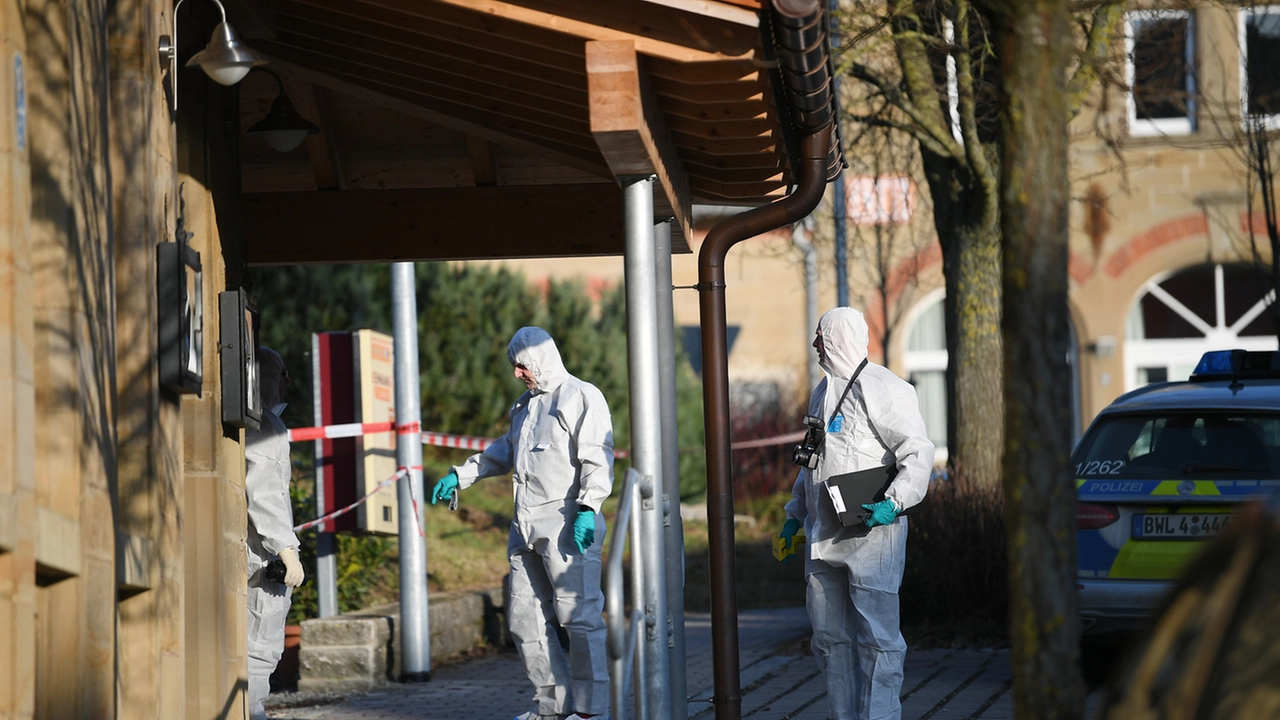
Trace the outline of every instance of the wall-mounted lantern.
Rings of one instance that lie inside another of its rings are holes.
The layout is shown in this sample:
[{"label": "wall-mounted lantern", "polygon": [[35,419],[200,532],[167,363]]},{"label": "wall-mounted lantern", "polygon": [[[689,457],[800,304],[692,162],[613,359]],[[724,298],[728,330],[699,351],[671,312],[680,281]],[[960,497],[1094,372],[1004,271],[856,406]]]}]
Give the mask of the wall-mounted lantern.
[{"label": "wall-mounted lantern", "polygon": [[192,236],[184,227],[184,203],[181,184],[178,192],[179,206],[175,242],[162,242],[157,245],[157,305],[159,338],[158,357],[159,380],[162,386],[178,394],[198,394],[202,391],[203,368],[203,284],[200,254],[190,247],[187,242]]},{"label": "wall-mounted lantern", "polygon": [[265,68],[257,69],[270,75],[277,81],[279,93],[273,102],[267,115],[249,128],[246,134],[252,136],[260,136],[270,147],[279,152],[288,152],[299,146],[306,137],[321,132],[317,126],[300,115],[292,102],[285,92],[284,84],[279,75]]},{"label": "wall-mounted lantern", "polygon": [[[241,43],[237,35],[227,22],[225,9],[219,0],[213,0],[221,14],[221,22],[215,27],[210,41],[206,48],[190,58],[185,66],[199,65],[213,81],[226,86],[234,85],[242,80],[252,68],[267,64],[267,60],[255,51]],[[169,64],[169,72],[173,112],[177,112],[177,13],[184,0],[178,0],[173,9],[173,36],[161,35],[159,43],[160,60]]]},{"label": "wall-mounted lantern", "polygon": [[257,336],[258,314],[253,300],[246,290],[240,289],[219,293],[220,329],[219,352],[220,356],[222,397],[222,419],[225,424],[248,429],[258,429],[263,411],[258,379]]}]

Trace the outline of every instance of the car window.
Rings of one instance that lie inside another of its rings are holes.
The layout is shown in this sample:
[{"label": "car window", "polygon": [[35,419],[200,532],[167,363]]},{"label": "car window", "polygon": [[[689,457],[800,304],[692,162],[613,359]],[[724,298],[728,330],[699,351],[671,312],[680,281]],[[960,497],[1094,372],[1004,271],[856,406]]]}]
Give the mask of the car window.
[{"label": "car window", "polygon": [[1077,478],[1175,479],[1262,478],[1276,477],[1280,461],[1280,416],[1215,413],[1188,413],[1157,415],[1118,415],[1101,418],[1079,447],[1074,457],[1074,469]]}]

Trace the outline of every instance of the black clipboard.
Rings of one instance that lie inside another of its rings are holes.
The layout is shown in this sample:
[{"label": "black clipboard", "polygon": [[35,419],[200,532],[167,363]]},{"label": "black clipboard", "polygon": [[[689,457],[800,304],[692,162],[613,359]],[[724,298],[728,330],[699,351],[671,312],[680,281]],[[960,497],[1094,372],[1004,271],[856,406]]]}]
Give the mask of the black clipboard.
[{"label": "black clipboard", "polygon": [[[863,525],[869,514],[861,505],[883,501],[887,490],[898,473],[897,465],[888,465],[867,470],[836,475],[827,479],[827,490],[837,511],[842,527],[851,527]],[[919,510],[918,504],[897,514],[902,515],[913,514]],[[837,494],[840,499],[837,503]],[[843,505],[844,511],[840,510]]]}]

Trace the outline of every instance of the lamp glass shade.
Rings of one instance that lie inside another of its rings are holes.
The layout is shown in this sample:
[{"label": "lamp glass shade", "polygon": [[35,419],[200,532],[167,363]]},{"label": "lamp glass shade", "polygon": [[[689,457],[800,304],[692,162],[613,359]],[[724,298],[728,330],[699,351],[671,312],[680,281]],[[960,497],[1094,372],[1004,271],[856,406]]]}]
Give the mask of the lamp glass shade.
[{"label": "lamp glass shade", "polygon": [[294,149],[300,145],[306,137],[308,133],[304,130],[276,130],[260,133],[265,142],[273,149],[279,152],[288,152]]},{"label": "lamp glass shade", "polygon": [[281,94],[275,99],[267,116],[249,128],[246,134],[261,136],[268,145],[279,152],[287,152],[294,149],[309,135],[319,133],[319,128],[299,114],[287,95]]},{"label": "lamp glass shade", "polygon": [[248,73],[252,69],[251,66],[238,64],[206,63],[200,66],[210,78],[221,85],[230,86],[239,83]]},{"label": "lamp glass shade", "polygon": [[223,85],[234,85],[244,78],[251,68],[267,64],[266,59],[240,42],[234,31],[228,23],[222,22],[215,27],[210,42],[206,48],[189,59],[185,66],[200,65],[211,79]]}]

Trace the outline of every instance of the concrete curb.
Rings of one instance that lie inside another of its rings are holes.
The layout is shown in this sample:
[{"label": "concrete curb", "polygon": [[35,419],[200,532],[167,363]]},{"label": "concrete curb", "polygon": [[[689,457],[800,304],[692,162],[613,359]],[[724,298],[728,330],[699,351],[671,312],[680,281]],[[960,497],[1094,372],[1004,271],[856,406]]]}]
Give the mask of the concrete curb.
[{"label": "concrete curb", "polygon": [[[302,624],[298,688],[299,692],[346,692],[369,689],[399,680],[401,675],[399,647],[399,604],[394,603],[327,618],[306,620]],[[433,663],[484,644],[504,645],[509,643],[503,611],[504,592],[500,588],[485,591],[434,594],[429,597],[430,655]]]}]

